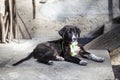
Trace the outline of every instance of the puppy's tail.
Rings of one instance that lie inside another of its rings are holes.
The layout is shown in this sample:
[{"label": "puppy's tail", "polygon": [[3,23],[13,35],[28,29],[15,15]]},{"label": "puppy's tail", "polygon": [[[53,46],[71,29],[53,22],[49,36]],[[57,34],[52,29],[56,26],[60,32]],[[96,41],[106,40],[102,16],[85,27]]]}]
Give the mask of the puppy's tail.
[{"label": "puppy's tail", "polygon": [[11,65],[15,66],[31,58],[32,58],[33,54],[33,51],[32,53],[25,58],[24,58],[21,60]]}]

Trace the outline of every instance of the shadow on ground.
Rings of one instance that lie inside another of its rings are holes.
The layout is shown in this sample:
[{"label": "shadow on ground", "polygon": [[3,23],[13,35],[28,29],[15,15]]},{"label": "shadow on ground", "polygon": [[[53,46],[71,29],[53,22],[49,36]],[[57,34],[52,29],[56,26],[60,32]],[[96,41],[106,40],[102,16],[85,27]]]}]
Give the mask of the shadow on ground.
[{"label": "shadow on ground", "polygon": [[114,74],[116,78],[116,79],[120,80],[120,65],[114,65],[112,66]]}]

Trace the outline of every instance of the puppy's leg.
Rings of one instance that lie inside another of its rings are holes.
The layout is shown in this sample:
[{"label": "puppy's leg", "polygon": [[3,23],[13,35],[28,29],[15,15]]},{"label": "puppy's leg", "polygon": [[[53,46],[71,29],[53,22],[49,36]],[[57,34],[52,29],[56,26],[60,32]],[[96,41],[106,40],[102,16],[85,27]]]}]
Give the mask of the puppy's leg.
[{"label": "puppy's leg", "polygon": [[56,55],[55,59],[58,61],[64,61],[64,58],[58,55]]},{"label": "puppy's leg", "polygon": [[48,50],[45,54],[44,52],[44,55],[38,57],[37,60],[38,62],[50,65],[54,65],[53,64],[52,60],[51,62],[52,58],[54,58],[53,53],[50,49],[49,52]]},{"label": "puppy's leg", "polygon": [[82,55],[83,57],[88,59],[91,60],[98,62],[104,62],[106,60],[104,58],[100,57],[97,56],[88,52],[84,52]]},{"label": "puppy's leg", "polygon": [[83,47],[79,45],[81,49],[82,50],[78,53],[83,57],[97,62],[104,62],[106,60],[104,58],[100,57],[97,56],[86,51]]},{"label": "puppy's leg", "polygon": [[69,56],[65,56],[65,59],[66,61],[75,63],[85,66],[87,65],[87,61],[82,60],[76,57]]},{"label": "puppy's leg", "polygon": [[40,63],[48,64],[49,65],[53,65],[53,62],[49,60],[39,59],[36,60]]}]

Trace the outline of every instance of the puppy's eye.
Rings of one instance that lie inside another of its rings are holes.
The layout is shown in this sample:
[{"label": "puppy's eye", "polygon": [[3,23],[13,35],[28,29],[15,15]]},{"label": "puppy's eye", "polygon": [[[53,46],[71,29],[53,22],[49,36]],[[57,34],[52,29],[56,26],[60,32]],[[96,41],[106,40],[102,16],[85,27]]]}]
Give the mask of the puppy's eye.
[{"label": "puppy's eye", "polygon": [[76,32],[75,36],[78,37],[78,34]]},{"label": "puppy's eye", "polygon": [[77,37],[80,37],[78,35],[77,33]]}]

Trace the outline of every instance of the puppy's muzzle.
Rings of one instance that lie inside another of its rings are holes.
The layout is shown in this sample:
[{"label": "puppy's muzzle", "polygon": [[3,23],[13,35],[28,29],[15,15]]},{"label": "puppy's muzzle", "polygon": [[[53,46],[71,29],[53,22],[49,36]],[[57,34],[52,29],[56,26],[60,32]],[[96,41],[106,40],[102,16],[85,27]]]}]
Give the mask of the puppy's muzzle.
[{"label": "puppy's muzzle", "polygon": [[77,41],[77,38],[73,38],[72,40],[73,42]]}]

